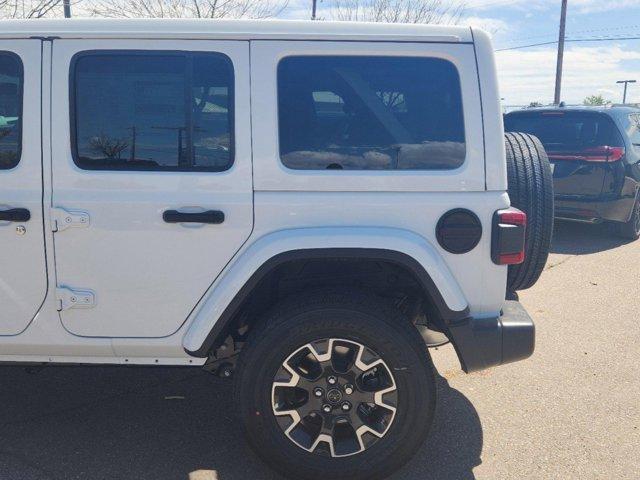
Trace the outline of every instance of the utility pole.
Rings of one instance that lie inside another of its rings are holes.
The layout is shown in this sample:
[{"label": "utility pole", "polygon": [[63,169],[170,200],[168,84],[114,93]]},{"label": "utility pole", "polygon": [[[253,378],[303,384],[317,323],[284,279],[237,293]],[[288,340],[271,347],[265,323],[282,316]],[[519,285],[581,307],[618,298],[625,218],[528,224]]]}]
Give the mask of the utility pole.
[{"label": "utility pole", "polygon": [[64,13],[64,17],[67,18],[71,18],[71,11],[70,0],[63,0]]},{"label": "utility pole", "polygon": [[316,20],[317,4],[317,0],[312,0],[312,13],[311,20]]},{"label": "utility pole", "polygon": [[636,80],[621,80],[616,82],[618,84],[624,84],[623,97],[623,104],[626,104],[627,91],[627,87],[629,83],[636,83]]},{"label": "utility pole", "polygon": [[567,0],[562,0],[559,34],[558,47],[557,60],[556,77],[554,99],[554,104],[558,105],[560,103],[563,60],[565,37],[566,16],[567,8]]},{"label": "utility pole", "polygon": [[130,161],[132,162],[136,160],[136,148],[137,134],[137,130],[136,126],[129,127],[129,128],[132,132],[132,140],[130,152]]}]

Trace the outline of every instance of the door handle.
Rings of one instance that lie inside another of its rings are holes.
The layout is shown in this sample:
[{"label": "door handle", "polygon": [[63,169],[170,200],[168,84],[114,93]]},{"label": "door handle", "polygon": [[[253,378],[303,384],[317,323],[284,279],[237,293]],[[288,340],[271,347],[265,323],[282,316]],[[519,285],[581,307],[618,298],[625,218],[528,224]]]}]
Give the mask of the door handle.
[{"label": "door handle", "polygon": [[186,213],[188,212],[180,212],[176,210],[166,210],[163,214],[163,220],[167,223],[195,223],[216,224],[220,224],[224,222],[225,216],[223,212],[218,210],[210,210],[202,212]]},{"label": "door handle", "polygon": [[15,209],[0,210],[0,221],[19,222],[25,222],[29,221],[31,217],[29,209],[19,208],[13,208]]}]

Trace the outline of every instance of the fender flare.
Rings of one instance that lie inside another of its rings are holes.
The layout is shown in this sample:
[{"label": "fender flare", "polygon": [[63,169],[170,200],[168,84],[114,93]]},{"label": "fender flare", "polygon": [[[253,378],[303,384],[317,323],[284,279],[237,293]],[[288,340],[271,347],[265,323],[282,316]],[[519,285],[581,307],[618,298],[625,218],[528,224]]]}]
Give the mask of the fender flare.
[{"label": "fender flare", "polygon": [[259,238],[239,252],[213,284],[188,319],[188,327],[183,339],[183,348],[190,355],[197,357],[206,357],[218,336],[225,328],[256,285],[271,271],[284,263],[294,260],[321,258],[355,258],[390,261],[409,269],[416,277],[429,295],[442,319],[448,323],[462,320],[469,316],[468,304],[460,287],[442,257],[433,245],[423,237],[407,230],[370,227],[336,227],[332,228],[308,228],[281,230]]}]

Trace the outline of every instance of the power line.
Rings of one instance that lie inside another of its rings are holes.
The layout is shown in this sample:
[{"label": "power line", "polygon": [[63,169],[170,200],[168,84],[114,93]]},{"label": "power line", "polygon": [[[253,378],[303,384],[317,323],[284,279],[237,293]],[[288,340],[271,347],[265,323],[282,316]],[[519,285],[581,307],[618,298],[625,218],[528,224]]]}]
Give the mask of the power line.
[{"label": "power line", "polygon": [[605,41],[609,41],[640,40],[640,36],[628,36],[624,37],[620,36],[614,36],[610,37],[595,37],[591,38],[573,39],[567,39],[568,42],[592,42]]},{"label": "power line", "polygon": [[576,31],[573,33],[590,33],[595,32],[604,31],[623,30],[636,29],[640,27],[640,25],[636,24],[637,25],[615,26],[604,27],[600,28],[586,29]]},{"label": "power line", "polygon": [[[591,42],[614,41],[640,40],[640,36],[611,36],[607,37],[602,37],[580,38],[569,38],[565,39],[565,42]],[[538,46],[551,45],[559,44],[557,40],[556,41],[552,41],[536,43],[505,48],[495,49],[496,52],[514,50],[534,47]]]},{"label": "power line", "polygon": [[512,47],[497,49],[495,49],[496,52],[512,50],[521,49],[539,46],[550,45],[554,45],[558,43],[558,40],[553,40],[555,41],[551,41],[538,43],[523,45]]},{"label": "power line", "polygon": [[[580,34],[584,34],[596,32],[606,32],[610,31],[631,30],[629,29],[637,30],[640,26],[640,25],[630,25],[614,27],[607,27],[588,29],[577,30],[566,34],[570,37]],[[552,38],[557,35],[554,33],[545,34],[535,35],[513,38],[508,42],[515,43],[526,40],[537,39]],[[624,36],[626,34],[619,34]]]}]

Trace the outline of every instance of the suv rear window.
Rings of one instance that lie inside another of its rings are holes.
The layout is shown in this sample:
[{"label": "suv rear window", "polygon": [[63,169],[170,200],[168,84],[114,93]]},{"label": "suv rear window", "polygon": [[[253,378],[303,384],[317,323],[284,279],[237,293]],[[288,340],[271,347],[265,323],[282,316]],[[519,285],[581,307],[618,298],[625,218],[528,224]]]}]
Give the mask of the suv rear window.
[{"label": "suv rear window", "polygon": [[585,112],[568,112],[549,111],[521,114],[513,114],[505,116],[505,130],[508,131],[528,133],[538,137],[550,155],[556,152],[573,152],[592,147],[605,146],[624,146],[623,141],[612,120],[604,114]]},{"label": "suv rear window", "polygon": [[338,56],[299,56],[283,58],[278,68],[279,136],[281,160],[286,167],[296,169],[395,170],[419,170],[456,169],[464,163],[466,153],[464,124],[459,74],[450,61],[435,58]]},{"label": "suv rear window", "polygon": [[72,128],[75,138],[72,146],[76,164],[83,169],[116,170],[193,171],[220,171],[229,168],[233,161],[232,109],[233,103],[233,72],[231,62],[225,55],[214,53],[113,51],[109,52],[84,52],[75,58],[73,69],[72,110],[74,117]]},{"label": "suv rear window", "polygon": [[18,56],[12,53],[0,52],[0,170],[5,170],[13,168],[18,164],[21,152],[22,108],[23,74],[22,63]]}]

